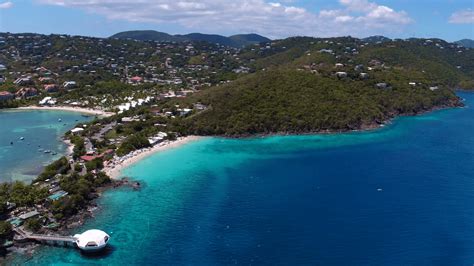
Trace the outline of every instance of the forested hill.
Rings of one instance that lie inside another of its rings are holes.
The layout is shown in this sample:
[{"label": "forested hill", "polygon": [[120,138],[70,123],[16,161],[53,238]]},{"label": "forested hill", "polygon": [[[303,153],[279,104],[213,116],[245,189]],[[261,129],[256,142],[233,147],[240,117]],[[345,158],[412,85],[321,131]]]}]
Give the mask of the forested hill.
[{"label": "forested hill", "polygon": [[474,40],[470,39],[465,39],[461,40],[456,42],[456,43],[465,47],[470,48],[474,48]]},{"label": "forested hill", "polygon": [[124,39],[130,39],[142,41],[176,42],[193,41],[203,41],[214,44],[219,44],[228,46],[232,47],[241,48],[249,45],[254,44],[265,42],[269,42],[271,40],[265,37],[255,34],[244,34],[234,35],[229,37],[213,34],[192,33],[183,35],[171,35],[166,33],[150,30],[146,30],[142,31],[131,31],[121,32],[114,35],[109,38]]},{"label": "forested hill", "polygon": [[398,40],[376,44],[370,44],[355,38],[320,39],[308,38],[292,38],[274,42],[266,47],[250,47],[240,55],[250,63],[256,72],[236,80],[229,84],[218,86],[196,94],[190,98],[179,102],[183,105],[199,102],[207,106],[207,110],[188,117],[176,124],[189,134],[238,136],[255,134],[329,132],[372,128],[398,115],[412,115],[438,108],[462,105],[452,89],[459,87],[474,88],[474,50],[465,48],[439,40]]},{"label": "forested hill", "polygon": [[335,77],[316,75],[310,72],[291,70],[272,70],[251,75],[222,87],[216,87],[193,96],[193,100],[209,106],[208,110],[183,120],[188,134],[242,136],[256,134],[286,133],[333,132],[372,128],[397,115],[404,114],[415,114],[429,110],[436,107],[456,106],[460,104],[454,93],[446,88],[432,91],[423,86],[412,88],[403,84],[406,77],[399,79],[394,75],[390,81],[392,89],[382,89],[376,88],[375,80],[368,81],[347,79],[341,80]]}]

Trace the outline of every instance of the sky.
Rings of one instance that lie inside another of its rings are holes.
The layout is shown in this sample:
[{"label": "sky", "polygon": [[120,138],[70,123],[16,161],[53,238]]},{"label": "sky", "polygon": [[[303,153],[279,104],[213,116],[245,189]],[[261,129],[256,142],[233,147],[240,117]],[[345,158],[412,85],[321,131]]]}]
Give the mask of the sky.
[{"label": "sky", "polygon": [[16,33],[31,32],[47,34],[51,33],[103,37],[107,37],[119,32],[129,30],[155,30],[175,34],[182,34],[196,32],[229,35],[245,33],[257,33],[273,39],[294,36],[330,37],[343,36],[365,37],[375,35],[382,35],[393,38],[440,38],[449,41],[454,41],[466,38],[474,39],[474,0],[295,0],[127,0],[0,0],[0,32],[12,32]]}]

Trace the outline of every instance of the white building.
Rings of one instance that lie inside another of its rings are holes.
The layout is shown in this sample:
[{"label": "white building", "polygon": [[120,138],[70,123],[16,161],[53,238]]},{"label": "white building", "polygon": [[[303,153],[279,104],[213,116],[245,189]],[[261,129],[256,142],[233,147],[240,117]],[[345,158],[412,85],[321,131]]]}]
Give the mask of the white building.
[{"label": "white building", "polygon": [[81,234],[77,234],[73,236],[76,238],[76,243],[78,247],[79,248],[84,251],[97,251],[102,249],[105,248],[110,238],[110,236],[101,230],[93,229],[94,230],[89,230]]},{"label": "white building", "polygon": [[336,72],[336,76],[339,78],[346,78],[348,76],[347,72]]}]

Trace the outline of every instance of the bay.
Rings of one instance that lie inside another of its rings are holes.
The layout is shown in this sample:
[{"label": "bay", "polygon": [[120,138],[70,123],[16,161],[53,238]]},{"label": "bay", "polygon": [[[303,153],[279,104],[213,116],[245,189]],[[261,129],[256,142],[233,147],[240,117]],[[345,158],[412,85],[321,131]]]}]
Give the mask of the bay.
[{"label": "bay", "polygon": [[215,138],[207,138],[151,156],[125,170],[124,174],[145,184],[139,192],[124,188],[109,191],[99,200],[100,210],[95,218],[86,222],[77,232],[93,228],[105,230],[111,235],[110,248],[101,256],[89,256],[72,249],[52,247],[41,247],[32,257],[18,256],[10,264],[51,265],[226,265],[231,264],[282,265],[465,265],[474,263],[474,110],[470,105],[474,103],[474,94],[460,93],[466,100],[467,107],[438,111],[420,116],[398,118],[390,125],[376,131],[326,135],[300,136],[279,136],[240,140]]},{"label": "bay", "polygon": [[[32,111],[2,110],[0,114],[0,182],[4,182],[21,181],[28,182],[34,179],[42,170],[44,166],[61,157],[66,151],[67,147],[62,140],[64,133],[73,128],[76,124],[90,120],[92,118],[82,116],[80,113],[60,111]],[[49,150],[58,154],[44,153],[44,150]]]}]

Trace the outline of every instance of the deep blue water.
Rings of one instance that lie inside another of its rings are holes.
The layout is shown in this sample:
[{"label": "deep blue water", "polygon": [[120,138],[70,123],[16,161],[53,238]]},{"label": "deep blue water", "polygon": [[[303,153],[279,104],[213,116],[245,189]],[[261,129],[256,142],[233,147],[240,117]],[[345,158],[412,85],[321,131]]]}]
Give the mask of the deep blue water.
[{"label": "deep blue water", "polygon": [[[474,108],[468,107],[440,111],[417,117],[405,117],[382,129],[370,132],[330,135],[279,137],[239,140],[208,138],[154,155],[127,169],[124,174],[144,182],[145,187],[139,192],[123,189],[108,191],[99,202],[101,209],[95,218],[76,231],[97,228],[110,232],[112,248],[101,257],[88,257],[72,249],[49,247],[40,249],[32,258],[18,257],[15,263],[25,263],[37,265],[89,264],[104,265],[326,265],[472,265],[474,261]],[[474,102],[474,94],[461,93],[468,105]]]},{"label": "deep blue water", "polygon": [[[24,181],[28,182],[35,178],[41,171],[43,167],[54,160],[59,158],[66,150],[66,146],[61,140],[64,133],[72,128],[78,123],[90,120],[90,118],[83,117],[80,113],[57,111],[20,111],[2,110],[0,113],[0,182],[8,182],[16,180]],[[57,155],[46,154],[38,149],[55,151]],[[19,140],[22,136],[25,140]],[[60,123],[58,119],[62,120]]]}]

